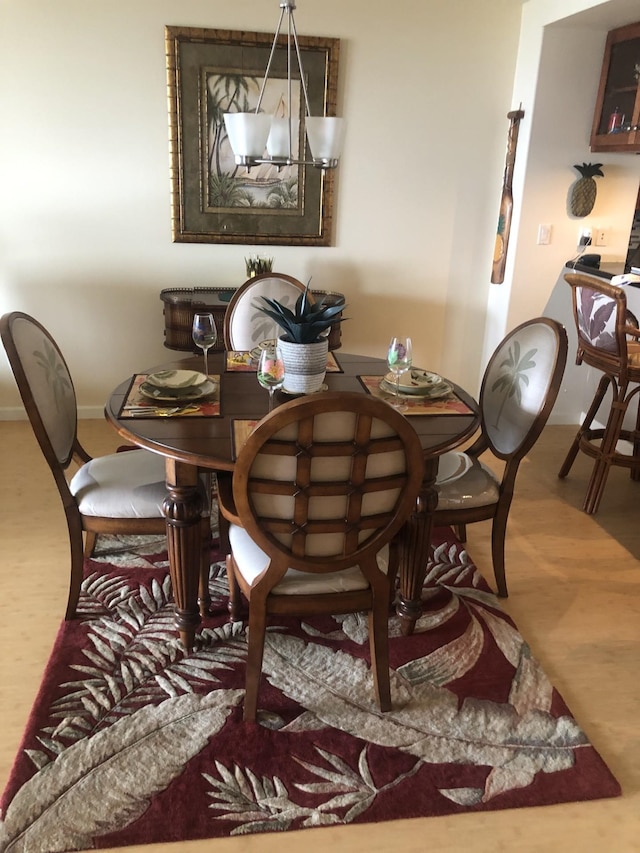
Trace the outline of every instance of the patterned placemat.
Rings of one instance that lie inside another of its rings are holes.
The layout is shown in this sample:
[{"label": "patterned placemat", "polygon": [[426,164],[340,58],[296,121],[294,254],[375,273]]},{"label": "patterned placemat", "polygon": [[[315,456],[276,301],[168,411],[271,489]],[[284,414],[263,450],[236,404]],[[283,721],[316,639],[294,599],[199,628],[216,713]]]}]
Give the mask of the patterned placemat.
[{"label": "patterned placemat", "polygon": [[249,351],[227,351],[226,356],[225,370],[229,372],[255,372],[257,368],[257,362],[254,360]]},{"label": "patterned placemat", "polygon": [[232,432],[232,442],[233,458],[235,459],[238,453],[255,427],[259,422],[259,420],[253,419],[234,419],[231,426]]},{"label": "patterned placemat", "polygon": [[[255,372],[257,368],[257,362],[252,356],[250,351],[227,351],[225,370],[231,372]],[[326,371],[330,373],[339,373],[343,371],[337,360],[332,352],[328,352],[327,357],[327,364]]]},{"label": "patterned placemat", "polygon": [[[408,408],[402,414],[407,415],[466,415],[473,414],[473,410],[468,407],[455,393],[451,393],[441,398],[431,399],[421,397],[413,399],[410,395],[403,395],[403,399],[406,403]],[[391,401],[394,395],[380,388],[381,376],[372,376],[362,375],[357,377],[367,391],[374,396],[387,401]]]},{"label": "patterned placemat", "polygon": [[136,418],[177,417],[220,417],[220,402],[219,397],[220,375],[210,375],[209,379],[216,384],[217,388],[214,399],[210,398],[205,400],[166,402],[168,401],[153,401],[142,394],[140,387],[146,379],[148,374],[136,374],[133,378],[127,396],[118,416],[120,418]]}]

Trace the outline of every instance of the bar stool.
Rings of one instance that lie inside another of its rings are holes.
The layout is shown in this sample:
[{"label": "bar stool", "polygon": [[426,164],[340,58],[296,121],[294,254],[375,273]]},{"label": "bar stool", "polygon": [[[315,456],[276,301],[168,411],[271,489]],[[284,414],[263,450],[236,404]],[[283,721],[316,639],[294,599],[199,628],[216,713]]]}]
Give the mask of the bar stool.
[{"label": "bar stool", "polygon": [[[568,475],[579,450],[595,460],[583,506],[584,511],[589,514],[597,513],[611,466],[629,467],[632,480],[640,480],[640,408],[637,412],[634,429],[624,429],[623,422],[628,409],[640,391],[640,335],[635,318],[627,311],[626,295],[623,289],[593,277],[576,273],[564,275],[571,288],[574,318],[578,337],[576,364],[585,363],[603,373],[586,416],[575,437],[558,475],[561,479]],[[605,428],[591,426],[610,386],[612,395]],[[619,450],[617,445],[621,439],[632,443],[632,453],[626,453]]]}]

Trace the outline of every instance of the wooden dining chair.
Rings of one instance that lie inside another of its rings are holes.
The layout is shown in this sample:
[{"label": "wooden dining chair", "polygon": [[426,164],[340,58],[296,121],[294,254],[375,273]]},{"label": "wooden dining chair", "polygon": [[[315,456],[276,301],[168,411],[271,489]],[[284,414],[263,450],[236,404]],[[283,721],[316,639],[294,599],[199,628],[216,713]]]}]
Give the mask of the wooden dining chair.
[{"label": "wooden dining chair", "polygon": [[231,550],[227,562],[232,619],[240,618],[240,591],[249,602],[248,647],[244,720],[255,721],[267,618],[273,614],[337,614],[367,610],[374,689],[381,711],[391,709],[387,627],[391,589],[399,561],[392,540],[414,508],[423,476],[423,453],[419,438],[410,423],[388,405],[372,397],[352,392],[330,392],[296,399],[281,406],[261,420],[239,452],[233,476],[233,496],[220,494],[220,510],[230,521],[229,535]]},{"label": "wooden dining chair", "polygon": [[[236,290],[227,307],[224,320],[224,342],[226,350],[250,351],[262,341],[278,337],[280,331],[276,323],[258,309],[255,305],[261,303],[260,297],[265,296],[280,302],[293,310],[297,299],[306,288],[299,280],[281,273],[269,272],[252,277]],[[308,298],[313,302],[311,293]]]},{"label": "wooden dining chair", "polygon": [[[593,466],[583,506],[584,511],[589,514],[597,512],[603,495],[611,466],[629,467],[632,479],[640,480],[640,332],[637,327],[637,319],[628,311],[624,289],[594,277],[571,272],[564,277],[571,288],[573,311],[577,335],[576,364],[588,364],[602,374],[590,407],[575,437],[558,474],[560,478],[567,477],[579,450],[595,460]],[[605,427],[593,425],[609,389],[611,389],[611,398],[603,417]],[[633,429],[624,427],[625,416],[632,402],[637,403]],[[632,443],[631,452],[624,452],[619,445],[620,439]]]},{"label": "wooden dining chair", "polygon": [[[162,507],[166,494],[164,457],[139,448],[92,458],[80,443],[77,433],[77,406],[74,386],[66,361],[50,333],[34,318],[22,312],[13,312],[0,317],[0,335],[33,431],[54,478],[64,509],[69,535],[71,563],[70,586],[65,616],[66,621],[74,617],[79,596],[83,574],[84,557],[89,557],[93,552],[98,534],[163,534],[167,530]],[[200,599],[207,599],[205,580],[208,576],[211,535],[209,494],[203,483],[202,548]]]},{"label": "wooden dining chair", "polygon": [[[498,594],[504,597],[508,595],[505,571],[505,544],[506,528],[518,469],[522,460],[534,445],[547,421],[557,397],[565,367],[568,347],[566,329],[557,321],[541,317],[523,323],[507,335],[494,352],[485,370],[480,393],[481,432],[476,441],[465,451],[452,451],[440,457],[436,486],[439,498],[433,522],[438,526],[454,526],[461,540],[466,542],[466,524],[492,519],[492,559]],[[478,458],[487,452],[492,454],[503,473],[499,476],[488,463],[489,457]]]}]

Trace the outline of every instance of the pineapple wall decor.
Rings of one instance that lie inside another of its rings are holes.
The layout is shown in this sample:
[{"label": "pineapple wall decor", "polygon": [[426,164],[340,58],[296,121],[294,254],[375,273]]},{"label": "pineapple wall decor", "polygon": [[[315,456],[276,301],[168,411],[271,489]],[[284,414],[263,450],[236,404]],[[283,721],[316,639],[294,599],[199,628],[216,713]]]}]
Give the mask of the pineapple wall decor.
[{"label": "pineapple wall decor", "polygon": [[580,218],[588,216],[591,212],[595,203],[597,191],[597,187],[594,177],[597,176],[603,177],[604,175],[601,169],[603,163],[583,163],[581,166],[577,164],[573,166],[580,173],[581,177],[575,182],[570,191],[569,206],[571,214]]}]

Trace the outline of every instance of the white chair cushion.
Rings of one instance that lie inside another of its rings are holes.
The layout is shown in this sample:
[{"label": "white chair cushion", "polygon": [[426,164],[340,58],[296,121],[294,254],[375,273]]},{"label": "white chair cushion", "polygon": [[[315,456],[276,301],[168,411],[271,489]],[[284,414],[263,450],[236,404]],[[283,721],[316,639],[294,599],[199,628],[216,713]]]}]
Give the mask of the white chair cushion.
[{"label": "white chair cushion", "polygon": [[[283,580],[272,590],[273,594],[289,595],[324,594],[366,589],[368,584],[358,567],[354,567],[338,572],[322,574],[308,573],[289,569]],[[232,524],[229,531],[230,544],[237,568],[248,583],[252,585],[260,574],[268,566],[269,556],[256,545],[243,527]],[[377,556],[378,567],[384,572],[388,572],[388,546],[384,546]]]},{"label": "white chair cushion", "polygon": [[453,451],[440,456],[436,487],[438,494],[437,510],[448,509],[459,509],[491,505],[497,502],[499,497],[499,482],[495,474],[484,464],[462,452]]},{"label": "white chair cushion", "polygon": [[83,515],[116,518],[150,518],[163,516],[162,503],[167,494],[165,479],[165,464],[162,456],[143,450],[133,450],[98,457],[85,464],[79,469],[70,482],[70,490],[76,499],[80,511]]}]

